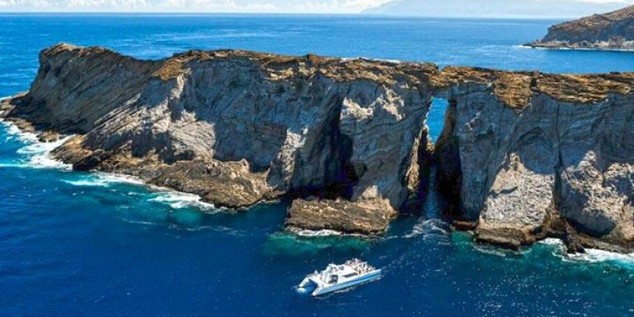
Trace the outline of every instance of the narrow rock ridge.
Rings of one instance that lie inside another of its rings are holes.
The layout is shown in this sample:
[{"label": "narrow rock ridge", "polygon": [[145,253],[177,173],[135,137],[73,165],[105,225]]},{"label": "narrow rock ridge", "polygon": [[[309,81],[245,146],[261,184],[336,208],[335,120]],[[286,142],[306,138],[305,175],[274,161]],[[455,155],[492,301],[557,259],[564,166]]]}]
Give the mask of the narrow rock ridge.
[{"label": "narrow rock ridge", "polygon": [[[429,63],[398,63],[361,59],[324,58],[312,55],[297,57],[242,51],[191,51],[158,61],[141,61],[101,48],[60,44],[41,52],[39,72],[28,93],[3,102],[0,114],[25,129],[46,131],[39,136],[48,141],[58,134],[77,134],[53,154],[79,170],[98,170],[136,175],[146,182],[200,195],[205,201],[232,208],[245,208],[262,201],[289,199],[288,227],[367,234],[381,234],[399,212],[421,212],[428,184],[430,165],[436,162],[438,188],[450,198],[451,215],[457,227],[474,229],[479,240],[516,248],[547,237],[561,237],[575,250],[590,246],[622,251],[631,248],[634,240],[632,198],[634,148],[632,72],[595,75],[558,75],[535,72],[509,72],[467,67],[448,67],[442,70]],[[433,149],[424,122],[433,96],[446,98],[450,104],[441,138]]]},{"label": "narrow rock ridge", "polygon": [[608,50],[617,50],[634,51],[634,6],[628,6],[628,7],[615,11],[603,14],[596,14],[576,20],[566,22],[552,26],[548,29],[548,33],[543,39],[527,44],[529,46],[538,48],[561,49],[585,49]]}]

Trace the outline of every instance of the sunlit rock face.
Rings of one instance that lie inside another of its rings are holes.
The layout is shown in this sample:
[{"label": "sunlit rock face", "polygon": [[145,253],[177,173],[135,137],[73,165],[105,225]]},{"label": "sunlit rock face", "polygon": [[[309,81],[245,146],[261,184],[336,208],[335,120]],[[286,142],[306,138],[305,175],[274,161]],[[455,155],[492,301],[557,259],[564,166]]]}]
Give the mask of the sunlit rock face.
[{"label": "sunlit rock face", "polygon": [[457,218],[476,222],[477,239],[515,247],[530,243],[545,236],[553,235],[572,240],[581,238],[587,245],[604,247],[601,242],[630,247],[634,236],[632,207],[634,171],[634,120],[633,74],[619,74],[578,76],[531,73],[511,73],[480,70],[446,69],[455,86],[448,83],[436,93],[450,101],[447,122],[437,149],[440,185],[459,202],[454,211]]},{"label": "sunlit rock face", "polygon": [[634,6],[629,6],[625,8],[604,14],[596,14],[579,19],[558,24],[551,26],[548,30],[548,34],[541,40],[528,44],[529,46],[545,48],[584,49],[634,50]]},{"label": "sunlit rock face", "polygon": [[[221,206],[241,209],[266,200],[284,199],[289,201],[288,227],[316,230],[328,229],[350,233],[380,234],[400,211],[421,211],[429,181],[430,165],[435,162],[437,188],[449,198],[450,214],[460,228],[467,222],[480,240],[516,248],[546,237],[561,237],[571,246],[627,250],[634,239],[632,200],[634,191],[634,100],[632,93],[634,74],[556,75],[533,72],[508,72],[466,67],[449,67],[439,70],[434,64],[327,58],[313,56],[293,57],[241,51],[191,51],[158,61],[139,61],[99,47],[82,48],[61,43],[40,53],[40,70],[28,93],[3,102],[2,115],[24,129],[39,130],[43,140],[54,139],[58,133],[75,135],[53,154],[79,170],[100,170],[137,176],[146,182],[200,195],[206,201]],[[443,133],[435,146],[430,145],[425,119],[433,96],[449,100]]]},{"label": "sunlit rock face", "polygon": [[84,48],[61,44],[43,51],[40,57],[40,69],[29,93],[10,102],[15,107],[8,116],[26,119],[42,130],[78,135],[55,152],[57,157],[82,170],[94,169],[137,175],[148,182],[202,195],[205,200],[220,206],[239,208],[283,196],[293,199],[315,197],[313,204],[328,206],[333,199],[366,206],[375,205],[381,222],[358,228],[354,222],[342,227],[325,222],[323,228],[336,227],[344,231],[381,233],[398,211],[418,205],[420,176],[429,168],[420,166],[429,156],[425,120],[431,95],[427,77],[437,69],[434,65],[334,59],[313,56],[291,57],[240,51],[191,51],[158,61],[139,61],[102,48]]}]

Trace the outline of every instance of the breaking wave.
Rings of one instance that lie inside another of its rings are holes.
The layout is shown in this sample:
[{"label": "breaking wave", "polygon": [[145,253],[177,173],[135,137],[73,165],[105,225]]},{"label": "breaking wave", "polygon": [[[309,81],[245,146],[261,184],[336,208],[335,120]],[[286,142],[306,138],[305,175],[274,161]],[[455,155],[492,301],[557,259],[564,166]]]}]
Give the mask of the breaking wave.
[{"label": "breaking wave", "polygon": [[577,253],[569,254],[566,252],[566,248],[563,242],[559,239],[550,238],[539,242],[541,244],[553,247],[553,255],[554,255],[560,258],[564,261],[571,262],[595,263],[608,262],[634,267],[634,253],[626,254],[619,253],[595,249],[586,249],[584,253]]},{"label": "breaking wave", "polygon": [[17,153],[22,154],[28,157],[27,166],[35,168],[52,168],[70,170],[73,166],[51,158],[50,154],[54,150],[70,139],[73,136],[67,136],[54,142],[40,142],[36,140],[30,144],[18,150]]},{"label": "breaking wave", "polygon": [[72,167],[71,166],[60,161],[52,159],[50,155],[53,150],[60,146],[72,137],[72,135],[66,136],[54,142],[40,142],[35,133],[21,131],[16,125],[10,122],[0,120],[0,123],[5,126],[6,132],[8,139],[17,139],[24,145],[15,152],[23,158],[18,162],[14,163],[2,164],[6,167],[19,167],[42,168],[50,168],[68,170]]},{"label": "breaking wave", "polygon": [[417,237],[422,235],[435,234],[444,235],[448,235],[451,231],[448,223],[440,219],[427,219],[419,222],[413,227],[412,231],[404,235],[403,234],[403,238],[409,239]]},{"label": "breaking wave", "polygon": [[95,172],[78,179],[68,180],[63,180],[63,181],[72,185],[79,186],[109,187],[114,184],[128,184],[143,185],[142,181],[136,178],[129,176],[124,175],[107,173],[99,172]]},{"label": "breaking wave", "polygon": [[222,210],[209,203],[203,202],[200,196],[193,194],[186,193],[160,188],[157,193],[156,197],[149,199],[151,201],[162,203],[166,204],[175,209],[192,208],[196,208],[206,212],[207,213],[214,212],[218,212]]},{"label": "breaking wave", "polygon": [[336,236],[340,236],[347,235],[339,231],[323,229],[325,230],[312,230],[306,229],[290,228],[289,231],[297,235],[304,237],[323,237]]}]

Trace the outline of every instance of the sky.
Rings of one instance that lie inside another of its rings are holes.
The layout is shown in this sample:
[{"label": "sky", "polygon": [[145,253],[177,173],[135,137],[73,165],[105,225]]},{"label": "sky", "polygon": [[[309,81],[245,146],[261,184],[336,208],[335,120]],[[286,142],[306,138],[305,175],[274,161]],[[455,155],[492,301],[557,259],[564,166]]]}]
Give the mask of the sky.
[{"label": "sky", "polygon": [[[215,12],[236,13],[240,12],[249,13],[356,13],[396,0],[0,0],[0,12]],[[634,0],[575,0],[581,2],[621,2],[625,4],[634,4]],[[546,6],[549,0],[544,0]]]}]

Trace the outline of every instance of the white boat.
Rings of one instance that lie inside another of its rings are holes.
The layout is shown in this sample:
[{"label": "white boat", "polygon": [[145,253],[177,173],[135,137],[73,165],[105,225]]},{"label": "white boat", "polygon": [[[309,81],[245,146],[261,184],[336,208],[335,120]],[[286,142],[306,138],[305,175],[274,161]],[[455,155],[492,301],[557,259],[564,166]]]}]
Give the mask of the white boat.
[{"label": "white boat", "polygon": [[298,286],[298,291],[302,293],[311,293],[312,297],[326,294],[332,292],[345,289],[379,279],[381,276],[381,269],[377,269],[358,259],[347,260],[344,264],[339,265],[333,264],[329,264],[327,268],[320,272],[316,271],[310,275],[306,276]]}]

